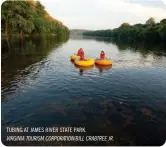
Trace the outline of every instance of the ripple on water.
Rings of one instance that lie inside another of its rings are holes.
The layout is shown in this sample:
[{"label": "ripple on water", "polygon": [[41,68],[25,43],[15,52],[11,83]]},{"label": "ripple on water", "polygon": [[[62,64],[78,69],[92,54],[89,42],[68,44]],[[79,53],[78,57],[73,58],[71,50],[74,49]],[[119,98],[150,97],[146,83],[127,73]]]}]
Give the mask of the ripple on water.
[{"label": "ripple on water", "polygon": [[[160,144],[165,139],[164,128],[166,124],[165,115],[166,117],[166,109],[165,107],[166,101],[165,97],[166,93],[166,75],[166,60],[165,56],[161,57],[152,54],[146,55],[140,52],[127,50],[118,50],[117,46],[110,43],[106,44],[102,42],[91,40],[69,40],[71,41],[58,47],[58,49],[54,48],[46,57],[28,64],[24,67],[20,67],[19,63],[12,61],[16,69],[10,67],[9,64],[4,64],[2,72],[2,126],[19,125],[27,126],[31,125],[50,126],[61,125],[70,126],[79,125],[86,126],[88,131],[87,134],[93,135],[108,134],[114,135],[116,139],[114,143],[122,145],[126,144],[139,145],[148,144],[152,139],[154,144]],[[74,66],[70,61],[70,57],[77,49],[79,45],[84,45],[86,56],[96,58],[100,52],[100,48],[103,48],[111,58],[113,64],[111,68],[103,69],[95,66],[91,69],[83,70]],[[24,55],[25,63],[38,57],[35,53],[33,59],[30,56],[28,60]],[[5,63],[9,61],[6,59]],[[50,47],[44,47],[47,49]],[[18,59],[20,64],[20,59]]]}]

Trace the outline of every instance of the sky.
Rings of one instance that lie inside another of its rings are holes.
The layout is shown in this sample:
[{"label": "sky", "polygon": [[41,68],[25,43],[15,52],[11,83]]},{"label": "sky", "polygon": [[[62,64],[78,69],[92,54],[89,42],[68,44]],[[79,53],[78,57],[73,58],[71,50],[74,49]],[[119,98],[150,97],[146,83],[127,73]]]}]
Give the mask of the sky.
[{"label": "sky", "polygon": [[132,25],[132,24],[141,23],[145,23],[148,18],[153,17],[155,18],[156,22],[158,22],[164,18],[166,18],[166,0],[112,0],[39,0],[45,7],[49,14],[62,22],[70,29],[86,29],[90,30],[107,29],[111,29],[119,27],[123,22],[126,22]]}]

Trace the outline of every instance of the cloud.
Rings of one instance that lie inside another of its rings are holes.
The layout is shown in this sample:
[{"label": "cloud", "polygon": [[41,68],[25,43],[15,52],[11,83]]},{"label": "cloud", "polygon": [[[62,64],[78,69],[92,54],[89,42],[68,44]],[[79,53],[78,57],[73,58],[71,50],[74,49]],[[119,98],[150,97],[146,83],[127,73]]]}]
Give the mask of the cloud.
[{"label": "cloud", "polygon": [[[166,11],[157,7],[156,8],[148,7],[148,8],[144,6],[137,4],[133,3],[125,2],[121,0],[112,1],[108,0],[102,0],[104,1],[96,0],[97,3],[98,1],[98,7],[102,8],[103,9],[107,10],[111,12],[111,11],[120,12],[126,12],[137,15],[138,16],[146,16],[150,17],[148,16],[161,17],[166,17]],[[113,8],[110,8],[111,7]]]},{"label": "cloud", "polygon": [[166,10],[166,6],[164,2],[165,1],[159,0],[123,0],[131,3],[135,3],[148,7],[154,7],[157,8],[155,7],[161,8]]},{"label": "cloud", "polygon": [[[99,8],[104,10],[105,11],[109,14],[109,13],[116,12],[117,14],[121,14],[121,17],[120,17],[123,21],[124,19],[129,20],[130,18],[130,22],[132,22],[132,18],[136,24],[138,22],[140,21],[144,21],[150,17],[155,17],[157,21],[158,21],[166,17],[166,11],[160,8],[156,7],[157,8],[150,7],[146,7],[139,4],[135,4],[120,0],[113,1],[109,0],[105,0],[101,1],[100,0],[96,0],[97,4]],[[136,22],[136,18],[137,20],[137,22]]]},{"label": "cloud", "polygon": [[[153,17],[157,20],[155,21],[160,21],[161,19],[166,18],[166,13],[165,9],[164,9],[159,6],[153,6],[156,4],[152,4],[152,3],[157,0],[152,0],[150,1],[154,1],[149,4],[152,6],[147,6],[143,0],[89,0],[51,0],[41,0],[41,3],[44,5],[46,9],[52,16],[61,21],[71,29],[79,28],[84,29],[112,29],[119,26],[121,23],[126,22],[131,23],[129,24],[144,23],[149,17]],[[146,0],[147,1],[146,3],[151,0]]]}]

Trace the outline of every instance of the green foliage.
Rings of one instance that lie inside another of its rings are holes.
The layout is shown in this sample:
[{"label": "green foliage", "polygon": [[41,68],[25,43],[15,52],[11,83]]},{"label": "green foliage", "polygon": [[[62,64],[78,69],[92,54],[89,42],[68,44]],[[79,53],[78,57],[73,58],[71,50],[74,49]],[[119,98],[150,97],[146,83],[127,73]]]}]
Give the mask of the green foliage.
[{"label": "green foliage", "polygon": [[129,23],[122,23],[120,27],[121,28],[126,28],[130,27]]},{"label": "green foliage", "polygon": [[7,1],[3,3],[1,7],[2,9],[1,10],[1,14],[2,20],[8,21],[9,20],[12,18],[13,13],[12,9],[11,4],[9,1]]},{"label": "green foliage", "polygon": [[149,18],[146,22],[146,24],[155,24],[155,21],[153,17]]},{"label": "green foliage", "polygon": [[45,9],[43,5],[38,1],[32,1],[34,0],[26,1],[12,1],[6,0],[2,5],[2,17],[1,21],[2,23],[1,27],[2,33],[5,33],[6,35],[10,34],[21,34],[19,35],[27,34],[31,35],[32,34],[54,34],[58,36],[62,36],[63,35],[68,36],[69,34],[69,29],[59,21],[51,17]]},{"label": "green foliage", "polygon": [[159,33],[160,37],[163,41],[166,41],[166,24],[162,25],[159,29]]},{"label": "green foliage", "polygon": [[162,19],[160,22],[160,23],[165,24],[166,24],[166,19]]},{"label": "green foliage", "polygon": [[151,23],[154,21],[152,21],[153,19],[151,17],[149,20],[148,18],[148,23],[144,24],[140,24],[130,25],[128,23],[124,23],[118,28],[116,28],[112,30],[101,30],[91,31],[87,31],[82,34],[85,36],[92,36],[107,37],[111,37],[112,40],[117,40],[126,42],[130,43],[139,42],[148,42],[155,43],[166,42],[166,19],[161,20],[160,23]]}]

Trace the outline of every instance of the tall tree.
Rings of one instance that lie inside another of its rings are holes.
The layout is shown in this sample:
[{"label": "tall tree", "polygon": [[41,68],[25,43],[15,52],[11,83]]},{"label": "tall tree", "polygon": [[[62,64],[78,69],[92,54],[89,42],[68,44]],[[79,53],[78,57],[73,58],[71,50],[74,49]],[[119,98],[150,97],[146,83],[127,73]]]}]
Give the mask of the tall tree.
[{"label": "tall tree", "polygon": [[64,24],[50,16],[42,4],[38,1],[32,1],[34,0],[26,1],[12,1],[6,0],[2,5],[2,18],[1,20],[2,24],[1,29],[7,36],[8,32],[8,28],[10,28],[11,32],[11,34],[16,32],[20,34],[21,37],[24,34],[34,34],[32,33],[39,34],[52,34],[61,35],[64,33],[68,34],[69,30]]},{"label": "tall tree", "polygon": [[13,5],[14,7],[13,3],[9,2],[10,1],[6,1],[2,3],[1,10],[1,14],[2,20],[1,18],[2,24],[4,23],[5,25],[4,29],[5,27],[5,35],[8,35],[8,26],[10,22],[11,24],[11,20],[13,15]]},{"label": "tall tree", "polygon": [[159,22],[162,24],[166,24],[166,19],[163,19]]},{"label": "tall tree", "polygon": [[130,24],[128,23],[122,23],[120,27],[121,28],[126,28],[130,27]]},{"label": "tall tree", "polygon": [[146,24],[155,24],[155,19],[152,17],[150,17],[146,22]]}]

